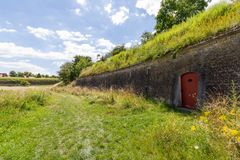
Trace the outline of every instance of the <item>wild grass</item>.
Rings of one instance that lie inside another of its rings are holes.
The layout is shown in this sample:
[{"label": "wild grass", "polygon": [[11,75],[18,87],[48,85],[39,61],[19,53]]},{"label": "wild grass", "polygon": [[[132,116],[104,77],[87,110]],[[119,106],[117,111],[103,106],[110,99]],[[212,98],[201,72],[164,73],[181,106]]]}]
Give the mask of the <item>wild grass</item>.
[{"label": "wild grass", "polygon": [[29,110],[38,106],[44,106],[46,103],[48,98],[48,94],[44,91],[33,91],[35,90],[29,91],[14,91],[16,92],[10,91],[1,91],[0,89],[0,110],[16,109],[17,110]]},{"label": "wild grass", "polygon": [[[0,159],[97,159],[101,160],[112,159],[138,159],[136,160],[169,159],[177,160],[184,159],[189,160],[194,159],[199,160],[206,159],[210,160],[221,159],[239,159],[239,144],[235,130],[233,142],[229,140],[221,129],[224,125],[216,125],[219,118],[210,118],[222,116],[216,109],[211,109],[208,105],[217,108],[222,106],[215,102],[206,104],[206,107],[203,113],[186,113],[178,111],[163,103],[139,96],[127,91],[120,90],[116,91],[112,90],[98,90],[82,88],[62,87],[52,89],[45,100],[41,100],[40,92],[36,93],[26,92],[22,93],[21,96],[14,91],[1,93],[1,97],[6,97],[0,102],[1,106],[0,119]],[[21,105],[25,101],[30,105],[32,101],[39,106],[46,106],[44,107],[34,107],[30,110],[26,109],[22,110]],[[225,121],[230,123],[227,127],[236,130],[236,126],[240,121],[229,121]],[[230,102],[227,106],[230,115],[232,107]],[[209,122],[201,120],[203,115],[208,118]],[[226,110],[221,108],[219,109],[224,111]],[[15,112],[9,110],[11,110],[18,110]],[[12,103],[9,99],[13,99]]]},{"label": "wild grass", "polygon": [[132,48],[128,50],[110,58],[103,62],[97,62],[92,66],[86,69],[81,72],[80,77],[84,77],[87,76],[116,70],[147,61],[155,60],[167,56],[178,56],[178,51],[187,46],[195,44],[219,33],[235,27],[239,27],[240,22],[240,18],[239,14],[240,10],[240,2],[236,2],[232,4],[228,4],[222,2],[206,11],[188,19],[187,21],[175,26],[171,29],[165,32],[159,34],[155,36],[155,38],[151,40],[147,43],[143,45]]}]

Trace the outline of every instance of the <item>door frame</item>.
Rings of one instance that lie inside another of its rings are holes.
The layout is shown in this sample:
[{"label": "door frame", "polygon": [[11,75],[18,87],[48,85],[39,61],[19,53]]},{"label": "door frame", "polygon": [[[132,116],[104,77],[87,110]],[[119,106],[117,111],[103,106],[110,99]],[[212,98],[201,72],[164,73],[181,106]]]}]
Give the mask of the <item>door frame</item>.
[{"label": "door frame", "polygon": [[[180,83],[181,87],[180,85],[181,90],[181,94],[180,92],[181,98],[181,102],[182,102],[181,104],[182,108],[185,108],[193,110],[197,108],[199,101],[199,90],[200,84],[199,86],[200,81],[200,77],[199,73],[195,72],[187,72],[185,73],[180,76],[180,80],[181,84]],[[197,76],[197,82],[198,80],[197,85],[198,83],[197,90],[196,105],[190,108],[183,105],[183,92],[184,92],[182,87],[183,83],[182,84],[183,78],[184,76],[189,75],[191,74],[195,74],[193,75]]]},{"label": "door frame", "polygon": [[184,71],[177,74],[175,80],[175,84],[173,88],[172,95],[172,104],[179,109],[179,108],[185,110],[192,110],[194,109],[189,109],[185,107],[182,106],[182,94],[181,79],[184,74],[191,73],[197,73],[199,78],[198,87],[197,105],[194,110],[201,109],[202,103],[203,105],[203,101],[205,98],[204,92],[205,90],[205,84],[204,86],[205,77],[203,73],[196,71]]}]

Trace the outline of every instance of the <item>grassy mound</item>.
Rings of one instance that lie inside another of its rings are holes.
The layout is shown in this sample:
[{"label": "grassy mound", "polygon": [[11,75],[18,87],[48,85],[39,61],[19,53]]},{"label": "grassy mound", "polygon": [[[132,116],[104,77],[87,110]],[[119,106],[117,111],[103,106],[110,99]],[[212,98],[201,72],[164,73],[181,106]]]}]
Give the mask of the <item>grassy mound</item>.
[{"label": "grassy mound", "polygon": [[119,54],[108,59],[104,62],[97,62],[92,66],[82,71],[80,77],[88,76],[105,72],[117,70],[123,68],[140,63],[150,60],[154,60],[163,57],[167,55],[172,55],[177,56],[177,51],[185,47],[199,42],[203,40],[220,32],[226,31],[231,28],[239,26],[240,22],[240,18],[239,14],[240,10],[240,1],[233,4],[221,3],[211,8],[206,11],[188,19],[187,21],[175,26],[171,29],[158,35],[152,40],[145,44],[128,50]]},{"label": "grassy mound", "polygon": [[0,86],[20,86],[37,85],[52,85],[60,82],[60,80],[56,78],[20,78],[6,77],[2,77],[4,78],[0,78]]}]

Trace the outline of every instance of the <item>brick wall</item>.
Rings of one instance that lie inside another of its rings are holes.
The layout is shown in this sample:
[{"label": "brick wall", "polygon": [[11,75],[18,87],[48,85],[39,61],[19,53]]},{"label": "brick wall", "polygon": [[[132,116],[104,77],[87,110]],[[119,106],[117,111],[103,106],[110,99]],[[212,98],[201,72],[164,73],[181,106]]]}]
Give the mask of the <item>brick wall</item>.
[{"label": "brick wall", "polygon": [[76,81],[76,85],[79,86],[103,88],[132,88],[136,93],[151,97],[154,97],[165,101],[176,106],[181,105],[181,93],[180,78],[182,74],[189,72],[196,72],[200,74],[199,95],[199,103],[209,95],[226,94],[230,93],[232,81],[234,81],[238,89],[240,89],[240,29],[235,29],[212,38],[208,40],[186,48],[178,52],[178,56],[174,59],[171,57],[166,57],[157,61],[144,63],[124,69],[116,71],[93,76],[81,78]]}]

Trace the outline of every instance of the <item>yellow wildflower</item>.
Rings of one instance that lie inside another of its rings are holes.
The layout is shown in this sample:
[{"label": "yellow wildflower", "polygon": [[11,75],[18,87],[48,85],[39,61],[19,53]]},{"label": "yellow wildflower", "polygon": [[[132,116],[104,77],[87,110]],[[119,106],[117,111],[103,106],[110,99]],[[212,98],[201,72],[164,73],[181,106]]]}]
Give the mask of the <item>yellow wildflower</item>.
[{"label": "yellow wildflower", "polygon": [[219,120],[224,121],[226,120],[226,116],[224,115],[223,115],[219,117]]},{"label": "yellow wildflower", "polygon": [[204,123],[208,123],[208,119],[206,119],[205,118]]},{"label": "yellow wildflower", "polygon": [[200,118],[200,121],[204,121],[206,118],[204,116],[200,116],[199,120]]},{"label": "yellow wildflower", "polygon": [[196,131],[196,126],[192,126],[191,129],[191,131]]},{"label": "yellow wildflower", "polygon": [[233,109],[230,111],[230,115],[235,115],[236,111],[237,110]]},{"label": "yellow wildflower", "polygon": [[233,136],[237,136],[239,132],[238,131],[233,129],[233,130],[230,131],[230,134]]},{"label": "yellow wildflower", "polygon": [[237,138],[237,142],[240,143],[240,136]]},{"label": "yellow wildflower", "polygon": [[206,117],[209,116],[210,112],[209,111],[205,111],[207,112],[204,112],[204,114]]},{"label": "yellow wildflower", "polygon": [[225,134],[228,130],[228,127],[226,126],[223,127],[223,131]]}]

